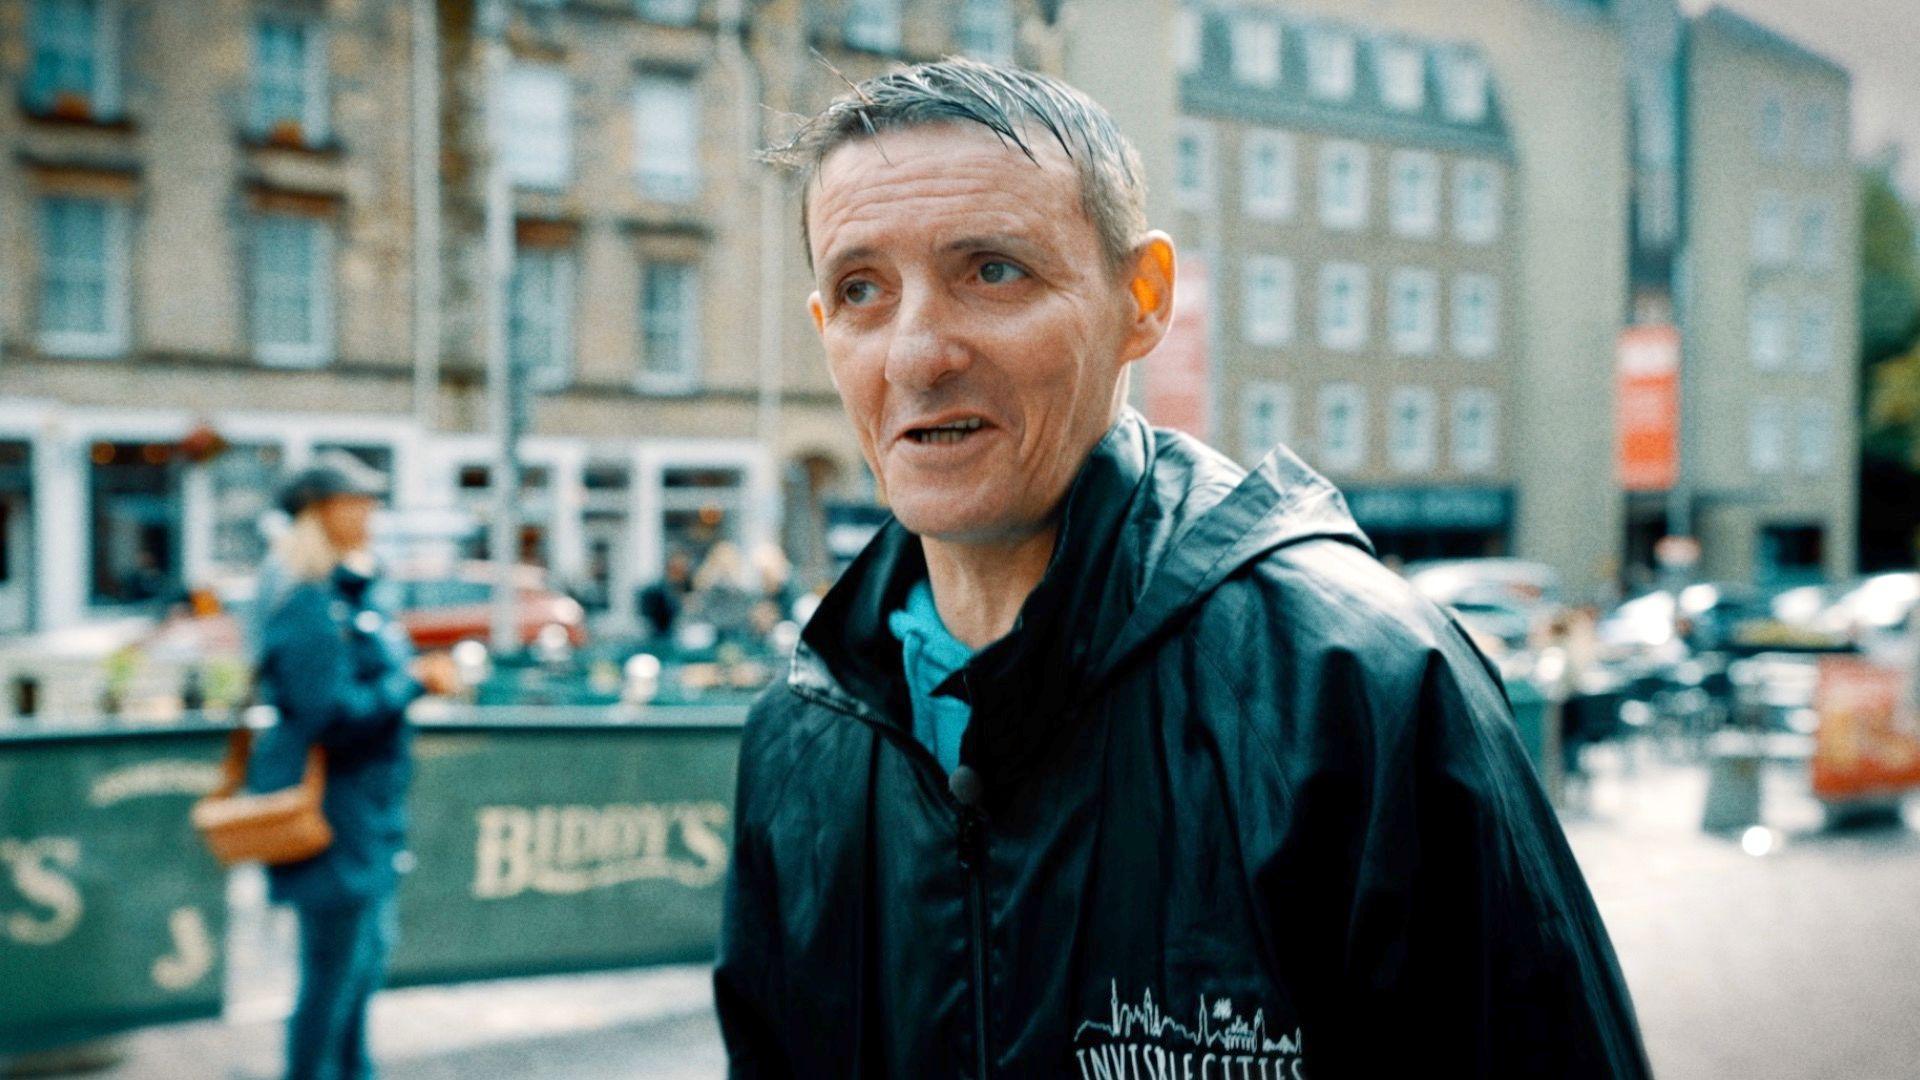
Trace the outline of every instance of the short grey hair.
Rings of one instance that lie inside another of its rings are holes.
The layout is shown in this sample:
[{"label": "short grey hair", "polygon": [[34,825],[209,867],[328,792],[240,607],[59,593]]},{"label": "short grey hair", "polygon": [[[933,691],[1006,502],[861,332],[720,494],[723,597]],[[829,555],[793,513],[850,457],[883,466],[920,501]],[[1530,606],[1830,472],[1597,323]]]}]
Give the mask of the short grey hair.
[{"label": "short grey hair", "polygon": [[1146,191],[1138,153],[1119,130],[1109,113],[1085,94],[1055,78],[1019,69],[957,57],[900,68],[855,85],[801,125],[788,142],[764,151],[763,159],[797,173],[802,181],[801,233],[810,266],[812,262],[805,195],[825,159],[841,146],[887,132],[961,121],[980,124],[1038,164],[1027,138],[1029,131],[1050,135],[1072,161],[1078,176],[1082,205],[1098,235],[1110,272],[1120,274],[1147,228],[1145,205]]}]

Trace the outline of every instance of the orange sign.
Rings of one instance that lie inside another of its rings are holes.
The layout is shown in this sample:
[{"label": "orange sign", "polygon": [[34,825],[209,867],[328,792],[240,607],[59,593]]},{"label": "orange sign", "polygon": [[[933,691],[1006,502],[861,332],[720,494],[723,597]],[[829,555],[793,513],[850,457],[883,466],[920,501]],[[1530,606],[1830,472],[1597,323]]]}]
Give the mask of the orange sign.
[{"label": "orange sign", "polygon": [[1906,676],[1901,670],[1857,658],[1827,657],[1820,660],[1815,705],[1819,718],[1812,768],[1812,788],[1816,797],[1831,800],[1893,795],[1920,787],[1920,717],[1902,707],[1902,691]]},{"label": "orange sign", "polygon": [[1666,324],[1628,327],[1620,336],[1616,394],[1617,474],[1624,491],[1663,491],[1674,487],[1678,465],[1680,336],[1675,328]]},{"label": "orange sign", "polygon": [[1212,377],[1209,346],[1210,282],[1207,264],[1194,256],[1181,255],[1177,265],[1174,318],[1166,335],[1154,351],[1143,358],[1138,376],[1142,381],[1141,410],[1153,425],[1178,429],[1205,441],[1210,437],[1212,413]]}]

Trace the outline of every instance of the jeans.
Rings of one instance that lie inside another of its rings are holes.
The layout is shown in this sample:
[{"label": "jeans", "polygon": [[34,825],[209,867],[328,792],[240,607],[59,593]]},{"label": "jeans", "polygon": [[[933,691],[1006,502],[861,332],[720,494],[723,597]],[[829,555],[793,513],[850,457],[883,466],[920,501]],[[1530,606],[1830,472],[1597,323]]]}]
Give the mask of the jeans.
[{"label": "jeans", "polygon": [[287,1080],[373,1080],[376,1072],[367,1045],[367,1015],[371,998],[384,982],[386,966],[396,932],[394,901],[390,893],[345,906],[297,907],[300,929],[300,986],[287,1034]]}]

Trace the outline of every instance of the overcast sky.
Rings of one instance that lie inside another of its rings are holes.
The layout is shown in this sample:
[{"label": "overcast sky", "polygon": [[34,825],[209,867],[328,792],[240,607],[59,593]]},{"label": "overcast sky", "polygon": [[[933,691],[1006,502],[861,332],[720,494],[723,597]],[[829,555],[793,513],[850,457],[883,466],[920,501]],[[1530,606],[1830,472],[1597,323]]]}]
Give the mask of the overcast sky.
[{"label": "overcast sky", "polygon": [[[1891,142],[1903,147],[1902,184],[1909,197],[1920,201],[1920,0],[1718,0],[1719,4],[1775,29],[1850,69],[1853,76],[1853,147],[1857,157],[1874,155]],[[1714,0],[1682,0],[1683,7],[1697,14],[1714,4]]]}]

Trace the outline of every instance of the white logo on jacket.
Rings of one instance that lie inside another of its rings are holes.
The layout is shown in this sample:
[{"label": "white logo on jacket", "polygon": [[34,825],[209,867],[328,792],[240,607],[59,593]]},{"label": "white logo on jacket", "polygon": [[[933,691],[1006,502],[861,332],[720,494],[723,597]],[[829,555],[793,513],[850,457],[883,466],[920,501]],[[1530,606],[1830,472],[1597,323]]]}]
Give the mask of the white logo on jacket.
[{"label": "white logo on jacket", "polygon": [[1301,1031],[1269,1033],[1264,1010],[1256,1007],[1250,1016],[1242,1016],[1229,997],[1210,998],[1201,993],[1191,1027],[1161,1010],[1150,989],[1143,992],[1140,1005],[1122,1004],[1117,981],[1111,982],[1110,1013],[1104,1021],[1084,1020],[1074,1034],[1074,1055],[1084,1080],[1305,1080]]}]

